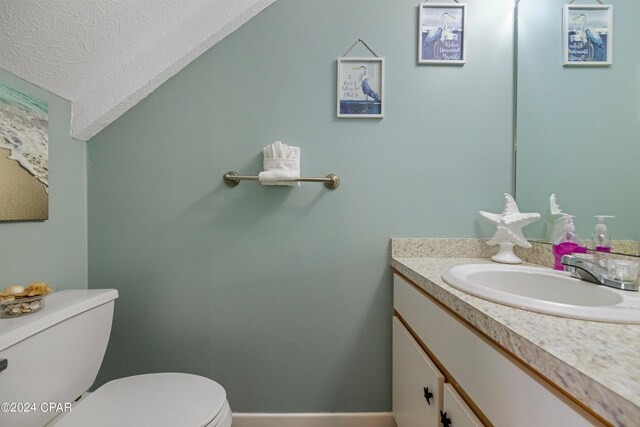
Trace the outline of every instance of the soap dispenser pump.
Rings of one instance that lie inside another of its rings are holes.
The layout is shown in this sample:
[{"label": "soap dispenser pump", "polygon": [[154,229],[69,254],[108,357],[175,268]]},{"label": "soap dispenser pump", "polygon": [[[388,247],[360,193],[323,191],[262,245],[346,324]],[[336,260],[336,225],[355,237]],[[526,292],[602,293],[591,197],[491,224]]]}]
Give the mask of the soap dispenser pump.
[{"label": "soap dispenser pump", "polygon": [[575,253],[586,253],[586,248],[582,243],[581,239],[575,232],[575,226],[573,222],[574,215],[564,214],[564,225],[562,231],[557,234],[554,238],[553,243],[554,265],[554,269],[559,270],[563,270],[564,268],[561,260],[563,255],[569,255]]},{"label": "soap dispenser pump", "polygon": [[610,236],[608,232],[607,225],[603,222],[607,218],[615,218],[615,216],[607,215],[597,215],[594,217],[598,219],[598,221],[595,226],[594,232],[592,237],[592,241],[593,249],[598,252],[602,252],[611,253],[611,240]]}]

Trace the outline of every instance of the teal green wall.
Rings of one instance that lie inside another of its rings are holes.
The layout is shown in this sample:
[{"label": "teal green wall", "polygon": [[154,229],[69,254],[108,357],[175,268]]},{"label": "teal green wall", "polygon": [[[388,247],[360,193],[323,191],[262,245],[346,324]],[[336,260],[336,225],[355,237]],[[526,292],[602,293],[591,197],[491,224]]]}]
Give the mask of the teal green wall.
[{"label": "teal green wall", "polygon": [[0,82],[28,94],[49,102],[49,220],[37,222],[0,222],[0,289],[12,283],[26,284],[36,281],[44,281],[59,289],[87,287],[87,197],[86,174],[86,144],[72,139],[70,135],[70,125],[71,111],[69,102],[18,78],[0,69]]},{"label": "teal green wall", "polygon": [[[584,238],[590,238],[598,214],[614,214],[617,219],[607,220],[613,239],[640,240],[640,200],[631,189],[640,181],[638,162],[640,155],[640,58],[638,52],[638,21],[640,17],[640,1],[608,0],[613,6],[613,65],[605,67],[562,67],[562,12],[565,0],[521,0],[519,4],[518,108],[517,200],[522,210],[546,212],[549,195],[556,192],[562,211],[578,216],[575,220],[577,230]],[[541,238],[545,233],[544,220],[525,229],[526,236]]]},{"label": "teal green wall", "polygon": [[[513,1],[503,0],[468,5],[468,63],[463,66],[417,66],[417,2],[408,0],[306,1],[280,0],[211,49],[90,141],[88,148],[90,288],[113,287],[119,290],[111,341],[98,383],[126,375],[158,371],[187,371],[211,377],[225,385],[233,410],[243,412],[300,412],[385,411],[391,408],[391,328],[392,300],[389,237],[487,236],[490,231],[479,219],[478,209],[501,211],[504,191],[511,191]],[[386,116],[383,120],[335,118],[336,60],[360,37],[386,60]],[[262,147],[276,140],[301,147],[303,176],[321,176],[336,172],[343,183],[333,192],[316,183],[297,188],[269,188],[246,182],[232,189],[223,184],[222,175],[230,169],[250,176],[261,171]]]}]

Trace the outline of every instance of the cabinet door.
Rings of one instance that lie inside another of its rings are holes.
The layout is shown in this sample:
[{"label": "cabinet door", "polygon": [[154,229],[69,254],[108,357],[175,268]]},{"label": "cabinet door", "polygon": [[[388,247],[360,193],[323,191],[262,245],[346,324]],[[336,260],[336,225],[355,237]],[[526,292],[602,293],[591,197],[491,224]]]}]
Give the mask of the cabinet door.
[{"label": "cabinet door", "polygon": [[443,399],[443,409],[440,415],[440,427],[482,427],[483,425],[469,407],[451,385],[447,383],[448,384],[444,384]]},{"label": "cabinet door", "polygon": [[439,417],[442,406],[442,389],[444,381],[443,376],[402,324],[398,318],[394,317],[393,322],[393,413],[398,427],[438,427]]}]

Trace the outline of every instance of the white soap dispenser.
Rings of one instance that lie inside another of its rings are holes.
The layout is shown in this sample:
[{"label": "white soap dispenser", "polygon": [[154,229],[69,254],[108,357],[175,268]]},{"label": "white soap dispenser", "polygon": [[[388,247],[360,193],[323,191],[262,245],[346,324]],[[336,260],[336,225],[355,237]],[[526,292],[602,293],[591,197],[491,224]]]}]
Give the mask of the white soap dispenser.
[{"label": "white soap dispenser", "polygon": [[594,232],[592,236],[592,245],[594,250],[598,252],[602,252],[611,253],[611,240],[610,236],[608,232],[607,225],[603,222],[607,218],[615,218],[615,216],[607,215],[598,215],[594,217],[598,219],[598,221],[595,226]]}]

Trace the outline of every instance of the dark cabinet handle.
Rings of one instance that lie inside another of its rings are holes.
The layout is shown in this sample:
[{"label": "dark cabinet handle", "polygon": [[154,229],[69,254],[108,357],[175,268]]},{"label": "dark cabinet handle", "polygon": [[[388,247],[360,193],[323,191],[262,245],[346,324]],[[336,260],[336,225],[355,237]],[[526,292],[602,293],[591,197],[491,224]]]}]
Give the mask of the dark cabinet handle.
[{"label": "dark cabinet handle", "polygon": [[2,371],[6,369],[8,365],[8,360],[3,358],[4,359],[0,359],[0,371]]},{"label": "dark cabinet handle", "polygon": [[450,427],[451,425],[451,419],[449,418],[448,417],[446,412],[440,411],[440,420],[443,427]]},{"label": "dark cabinet handle", "polygon": [[432,397],[433,399],[433,393],[430,392],[428,387],[425,387],[423,388],[424,392],[424,397],[429,405],[431,405],[430,400]]}]

